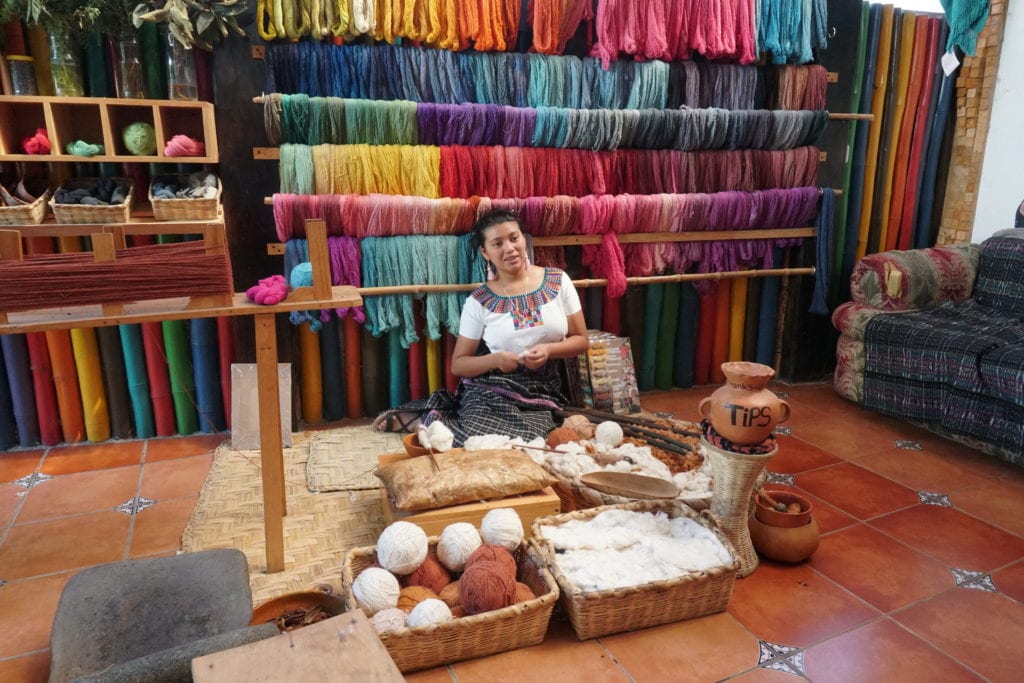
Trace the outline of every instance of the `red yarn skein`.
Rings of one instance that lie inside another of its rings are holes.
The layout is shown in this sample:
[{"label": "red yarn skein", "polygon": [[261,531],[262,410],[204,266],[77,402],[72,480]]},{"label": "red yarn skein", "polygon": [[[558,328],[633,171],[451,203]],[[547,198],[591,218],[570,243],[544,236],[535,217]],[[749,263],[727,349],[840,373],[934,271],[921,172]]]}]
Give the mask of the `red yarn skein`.
[{"label": "red yarn skein", "polygon": [[26,154],[39,155],[45,155],[50,153],[51,148],[46,129],[42,128],[38,128],[34,136],[30,137],[24,138],[22,142],[22,147]]},{"label": "red yarn skein", "polygon": [[460,593],[460,605],[468,615],[472,615],[503,608],[514,603],[516,593],[515,576],[509,572],[507,566],[499,562],[482,560],[474,563],[466,569],[459,581]]},{"label": "red yarn skein", "polygon": [[515,577],[516,571],[516,562],[512,554],[506,548],[496,545],[490,544],[488,545],[482,545],[470,554],[466,561],[465,567],[467,568],[476,562],[481,561],[496,562],[502,565],[508,573]]},{"label": "red yarn skein", "polygon": [[421,565],[411,573],[406,575],[400,579],[403,586],[407,587],[416,586],[423,586],[439,594],[451,581],[451,577],[446,568],[442,565],[434,554],[428,554]]}]

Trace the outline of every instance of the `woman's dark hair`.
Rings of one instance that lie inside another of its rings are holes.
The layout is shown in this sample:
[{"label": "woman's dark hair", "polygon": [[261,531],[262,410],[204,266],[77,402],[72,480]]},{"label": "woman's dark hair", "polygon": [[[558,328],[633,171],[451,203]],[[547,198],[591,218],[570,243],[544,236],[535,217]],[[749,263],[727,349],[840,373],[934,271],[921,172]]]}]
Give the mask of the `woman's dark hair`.
[{"label": "woman's dark hair", "polygon": [[484,232],[489,228],[507,222],[513,222],[517,224],[520,230],[525,233],[524,227],[521,218],[516,212],[504,209],[489,209],[478,217],[472,228],[474,246],[479,248],[483,246],[485,241]]}]

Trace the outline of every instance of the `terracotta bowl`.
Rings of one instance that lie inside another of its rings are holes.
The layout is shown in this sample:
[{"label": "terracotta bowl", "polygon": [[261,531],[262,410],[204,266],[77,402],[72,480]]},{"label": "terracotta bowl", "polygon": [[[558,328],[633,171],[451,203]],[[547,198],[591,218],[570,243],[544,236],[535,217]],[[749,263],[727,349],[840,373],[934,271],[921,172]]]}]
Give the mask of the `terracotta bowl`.
[{"label": "terracotta bowl", "polygon": [[788,505],[792,503],[798,503],[802,509],[799,513],[781,512],[770,507],[767,503],[763,501],[761,496],[755,496],[755,515],[759,521],[767,525],[784,528],[795,528],[807,525],[811,518],[812,507],[810,501],[798,494],[786,491],[765,490],[775,501]]},{"label": "terracotta bowl", "polygon": [[258,625],[266,623],[290,611],[301,609],[309,609],[315,607],[320,607],[328,614],[333,617],[344,613],[346,609],[343,598],[335,594],[322,591],[315,590],[284,594],[260,604],[254,609],[250,625]]},{"label": "terracotta bowl", "polygon": [[820,540],[820,532],[818,524],[812,517],[806,525],[790,528],[771,526],[759,521],[755,515],[749,518],[749,531],[753,547],[764,557],[782,562],[793,563],[802,562],[808,558],[817,550]]},{"label": "terracotta bowl", "polygon": [[403,443],[407,453],[412,457],[428,455],[430,453],[430,449],[421,446],[418,437],[418,433],[409,433],[403,437]]}]

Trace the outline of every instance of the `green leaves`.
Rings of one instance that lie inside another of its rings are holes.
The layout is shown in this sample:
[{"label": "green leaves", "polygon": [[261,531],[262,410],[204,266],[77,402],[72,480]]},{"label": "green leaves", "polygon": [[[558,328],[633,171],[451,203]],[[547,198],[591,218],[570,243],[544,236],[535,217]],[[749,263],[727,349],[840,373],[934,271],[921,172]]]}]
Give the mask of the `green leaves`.
[{"label": "green leaves", "polygon": [[184,46],[189,48],[193,46],[212,51],[213,45],[233,31],[244,38],[245,32],[238,24],[238,18],[248,10],[247,2],[236,0],[149,0],[138,5],[133,12],[133,20],[136,26],[140,26],[143,21],[158,23],[166,23],[172,35]]}]

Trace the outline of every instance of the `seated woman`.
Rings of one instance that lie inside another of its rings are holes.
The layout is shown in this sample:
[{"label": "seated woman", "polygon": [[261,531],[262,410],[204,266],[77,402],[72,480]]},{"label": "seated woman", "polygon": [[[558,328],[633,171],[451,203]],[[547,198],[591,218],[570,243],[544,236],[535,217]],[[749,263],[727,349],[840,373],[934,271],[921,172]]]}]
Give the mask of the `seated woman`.
[{"label": "seated woman", "polygon": [[425,425],[440,419],[454,434],[454,446],[460,446],[472,435],[499,434],[530,439],[548,434],[555,426],[553,410],[565,404],[556,360],[574,357],[588,350],[589,344],[579,298],[570,278],[562,270],[531,265],[527,253],[527,241],[517,214],[494,209],[480,216],[473,228],[474,241],[487,263],[488,282],[475,289],[465,301],[451,367],[453,374],[462,377],[455,394],[440,389],[425,400],[395,409],[404,414],[418,409]]}]

